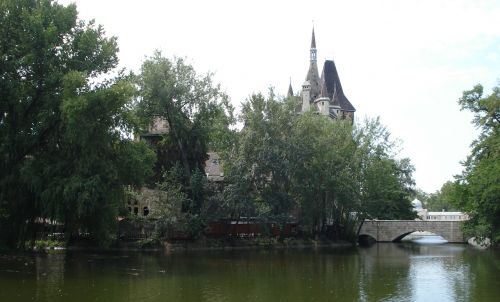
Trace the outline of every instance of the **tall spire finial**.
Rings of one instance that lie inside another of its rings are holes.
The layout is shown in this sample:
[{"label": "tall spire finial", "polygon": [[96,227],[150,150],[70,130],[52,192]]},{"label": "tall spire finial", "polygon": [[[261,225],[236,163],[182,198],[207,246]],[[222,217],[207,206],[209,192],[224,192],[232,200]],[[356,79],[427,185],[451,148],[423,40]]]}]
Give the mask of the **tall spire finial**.
[{"label": "tall spire finial", "polygon": [[314,29],[314,23],[313,26],[312,33],[311,48],[316,48],[315,34]]},{"label": "tall spire finial", "polygon": [[314,25],[313,23],[312,36],[311,44],[310,55],[310,60],[316,62],[317,60],[317,56],[316,43],[315,38]]}]

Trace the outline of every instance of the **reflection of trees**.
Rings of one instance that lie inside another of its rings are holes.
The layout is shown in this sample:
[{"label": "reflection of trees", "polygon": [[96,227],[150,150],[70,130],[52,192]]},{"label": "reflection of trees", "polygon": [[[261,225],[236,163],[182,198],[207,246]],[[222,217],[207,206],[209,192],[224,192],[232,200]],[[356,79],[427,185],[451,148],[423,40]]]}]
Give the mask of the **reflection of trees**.
[{"label": "reflection of trees", "polygon": [[397,245],[392,243],[379,243],[367,248],[359,248],[359,257],[361,266],[359,278],[359,284],[361,300],[366,301],[379,301],[391,299],[398,300],[402,300],[410,296],[406,285],[406,281],[408,277],[408,254],[406,250],[396,248]]},{"label": "reflection of trees", "polygon": [[36,258],[30,255],[8,254],[5,255],[0,252],[0,301],[29,301],[34,299],[37,295],[36,280]]},{"label": "reflection of trees", "polygon": [[[184,279],[182,288],[171,289],[183,292],[182,298],[176,301],[294,301],[329,300],[342,301],[357,300],[359,289],[357,288],[358,260],[352,249],[341,250],[297,251],[237,251],[230,253],[209,253],[197,258],[190,258],[195,264],[190,276],[176,276]],[[194,299],[195,292],[200,295]],[[172,291],[166,296],[171,297]],[[190,296],[191,300],[185,297]]]},{"label": "reflection of trees", "polygon": [[36,277],[36,295],[35,299],[41,301],[60,301],[64,284],[65,278],[64,274],[65,254],[50,254],[48,255],[38,255],[35,259],[35,265],[36,269],[35,273]]},{"label": "reflection of trees", "polygon": [[467,265],[467,274],[468,272],[467,280],[470,285],[468,289],[469,297],[469,301],[498,301],[500,294],[500,287],[498,281],[498,276],[500,276],[500,251],[497,249],[492,249],[483,251],[470,248],[463,254],[464,261]]},{"label": "reflection of trees", "polygon": [[379,244],[369,248],[321,249],[317,250],[231,251],[209,251],[163,255],[159,253],[119,253],[97,254],[75,253],[36,256],[7,267],[18,272],[18,279],[5,272],[7,266],[0,260],[0,301],[68,301],[72,302],[85,301],[244,301],[397,301],[496,301],[500,293],[497,280],[500,273],[500,254],[496,251],[477,251],[462,245],[421,246],[409,244]]}]

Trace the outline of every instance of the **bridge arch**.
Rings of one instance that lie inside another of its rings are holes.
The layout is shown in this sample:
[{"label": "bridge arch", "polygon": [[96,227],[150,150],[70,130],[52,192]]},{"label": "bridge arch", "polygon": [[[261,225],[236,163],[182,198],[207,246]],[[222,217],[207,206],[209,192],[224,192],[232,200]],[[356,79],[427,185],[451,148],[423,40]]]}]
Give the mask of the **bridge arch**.
[{"label": "bridge arch", "polygon": [[361,245],[370,245],[376,242],[377,242],[376,238],[370,235],[366,234],[359,234],[357,240],[358,238],[358,243]]},{"label": "bridge arch", "polygon": [[428,221],[406,220],[364,220],[359,230],[358,236],[370,236],[379,242],[390,242],[399,241],[407,235],[416,231],[428,231],[440,236],[449,242],[466,242],[461,227],[461,221]]},{"label": "bridge arch", "polygon": [[406,232],[400,235],[391,241],[394,242],[400,242],[402,239],[410,234],[414,233],[416,231],[409,231],[411,232]]}]

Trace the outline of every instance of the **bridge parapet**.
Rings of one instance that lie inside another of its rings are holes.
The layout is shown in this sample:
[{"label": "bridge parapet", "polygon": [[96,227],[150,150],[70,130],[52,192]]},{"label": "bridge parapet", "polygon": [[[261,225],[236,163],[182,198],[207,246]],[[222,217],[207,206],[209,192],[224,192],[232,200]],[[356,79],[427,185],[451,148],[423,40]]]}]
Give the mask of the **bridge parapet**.
[{"label": "bridge parapet", "polygon": [[449,242],[454,243],[461,243],[466,242],[461,227],[461,221],[432,221],[410,220],[365,220],[360,228],[358,236],[365,235],[372,237],[377,241],[382,242],[389,242],[398,241],[408,234],[417,231],[428,231],[441,236]]}]

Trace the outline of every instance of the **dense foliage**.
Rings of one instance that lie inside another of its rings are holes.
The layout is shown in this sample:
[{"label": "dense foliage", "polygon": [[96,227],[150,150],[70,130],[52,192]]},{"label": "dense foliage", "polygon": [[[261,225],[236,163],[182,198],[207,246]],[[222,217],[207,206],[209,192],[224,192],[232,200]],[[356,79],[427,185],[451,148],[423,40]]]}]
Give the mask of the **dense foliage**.
[{"label": "dense foliage", "polygon": [[473,123],[481,130],[479,138],[472,143],[472,152],[464,163],[464,170],[457,180],[457,202],[459,207],[470,215],[470,219],[466,224],[466,234],[482,239],[489,238],[496,242],[500,242],[500,86],[494,87],[491,94],[484,96],[482,85],[476,85],[472,90],[464,92],[462,98],[458,101],[462,109],[471,111],[474,115]]},{"label": "dense foliage", "polygon": [[234,134],[229,127],[233,124],[232,109],[227,97],[218,86],[212,83],[211,74],[201,76],[196,73],[193,67],[180,58],[168,59],[157,52],[143,63],[137,82],[140,88],[136,111],[145,126],[144,133],[150,132],[160,120],[166,123],[164,130],[142,138],[159,154],[154,176],[150,181],[150,186],[156,186],[174,197],[162,200],[163,205],[171,207],[173,200],[182,211],[173,215],[166,213],[157,217],[171,224],[172,219],[185,222],[182,228],[194,235],[202,230],[212,215],[211,206],[219,189],[208,183],[204,171],[208,151],[222,150],[228,147]]},{"label": "dense foliage", "polygon": [[134,94],[134,87],[126,76],[120,75],[102,80],[117,64],[117,39],[105,37],[103,28],[92,23],[78,20],[75,5],[65,7],[50,0],[1,0],[0,5],[0,227],[0,240],[19,246],[32,237],[41,222],[62,226],[68,235],[89,233],[100,242],[106,241],[112,235],[117,213],[123,202],[126,185],[139,185],[149,177],[150,168],[154,161],[154,155],[144,144],[131,141],[125,136],[134,130],[134,121],[130,105]]},{"label": "dense foliage", "polygon": [[396,160],[393,153],[394,145],[386,129],[382,127],[378,120],[368,121],[362,127],[354,126],[350,120],[333,121],[329,118],[308,113],[301,115],[296,114],[297,100],[293,97],[283,101],[278,100],[272,92],[267,99],[260,94],[252,95],[243,105],[241,119],[243,126],[236,143],[229,154],[226,163],[229,184],[226,188],[226,205],[232,218],[254,217],[259,220],[283,224],[289,222],[297,222],[305,236],[327,235],[331,238],[344,239],[352,238],[356,223],[362,218],[396,219],[410,219],[415,217],[409,198],[412,192],[413,182],[411,175],[413,168],[407,159]]},{"label": "dense foliage", "polygon": [[425,208],[430,211],[458,211],[458,208],[455,202],[457,198],[457,186],[455,182],[449,181],[445,182],[440,189],[433,193],[428,194],[424,192],[420,192],[420,194],[417,194],[417,198],[423,203]]},{"label": "dense foliage", "polygon": [[[0,241],[20,247],[27,241],[34,242],[38,226],[61,226],[68,236],[87,234],[101,244],[116,235],[115,228],[118,213],[125,214],[124,200],[144,183],[159,190],[159,205],[149,216],[168,229],[174,226],[191,235],[201,234],[209,221],[221,219],[247,219],[283,227],[290,222],[296,223],[304,236],[325,236],[338,239],[350,239],[360,218],[401,219],[414,217],[409,198],[413,185],[413,168],[408,159],[396,159],[396,144],[378,120],[368,120],[362,125],[355,125],[349,120],[336,121],[311,113],[297,114],[297,97],[280,100],[271,92],[267,98],[260,94],[253,95],[242,104],[241,131],[231,130],[235,122],[228,98],[212,80],[211,74],[201,76],[181,58],[167,59],[158,52],[146,59],[138,76],[114,72],[118,60],[116,39],[106,37],[102,27],[78,19],[75,5],[63,6],[51,0],[0,0],[0,230]],[[217,151],[224,160],[225,178],[223,185],[211,183],[203,172],[208,151]],[[151,127],[161,120],[167,131],[151,133]],[[140,141],[131,141],[131,133],[142,134]]]}]

